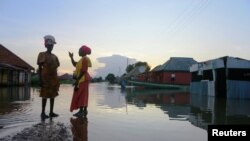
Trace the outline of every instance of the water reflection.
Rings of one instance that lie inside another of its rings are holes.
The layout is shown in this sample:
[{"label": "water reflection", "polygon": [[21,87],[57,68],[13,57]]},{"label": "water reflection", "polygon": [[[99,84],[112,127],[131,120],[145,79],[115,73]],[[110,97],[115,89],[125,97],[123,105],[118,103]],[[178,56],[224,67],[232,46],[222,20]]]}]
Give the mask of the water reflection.
[{"label": "water reflection", "polygon": [[[71,112],[69,112],[70,102],[72,95],[73,87],[70,85],[60,85],[60,94],[56,99],[55,111],[61,115],[53,119],[53,123],[62,123],[67,126],[67,130],[74,135],[75,140],[79,139],[86,140],[115,140],[124,141],[128,140],[147,141],[158,140],[156,141],[175,140],[185,141],[202,140],[207,140],[207,134],[206,129],[207,124],[249,123],[249,107],[250,101],[240,100],[242,101],[235,100],[215,99],[212,97],[204,97],[197,95],[192,95],[188,92],[183,91],[153,90],[130,87],[128,87],[123,91],[120,86],[111,86],[104,83],[95,83],[90,85],[89,110],[88,119],[81,119],[73,118]],[[5,98],[5,100],[0,100],[0,111],[8,109],[9,113],[0,112],[0,138],[3,136],[20,131],[24,126],[30,126],[34,124],[40,123],[41,99],[39,96],[39,89],[32,87],[31,94],[28,99],[23,98],[23,101],[17,98],[13,101],[14,98]],[[50,122],[48,119],[44,122]],[[49,111],[49,107],[45,110]],[[183,133],[181,137],[179,133]]]},{"label": "water reflection", "polygon": [[71,125],[71,129],[73,137],[73,141],[87,141],[88,139],[88,121],[87,117],[82,117],[80,118],[71,118],[70,121]]},{"label": "water reflection", "polygon": [[250,104],[250,100],[248,99],[228,99],[211,97],[199,95],[192,94],[191,97],[191,102],[190,104],[191,108],[189,121],[194,125],[202,128],[207,129],[207,125],[210,124],[250,124],[250,108],[249,110]]},{"label": "water reflection", "polygon": [[[30,87],[1,87],[0,92],[0,115],[2,115],[13,112],[21,112],[28,109],[24,108],[25,107],[29,104],[25,103],[27,104],[23,104],[20,102],[31,99],[30,98]],[[14,102],[16,103],[13,103]]]},{"label": "water reflection", "polygon": [[146,89],[133,89],[127,90],[127,94],[126,98],[128,103],[135,105],[140,108],[145,107],[149,104],[154,104],[161,109],[169,116],[169,120],[184,120],[189,121],[191,124],[206,130],[208,124],[250,124],[250,100],[244,99],[227,99],[211,97],[202,95],[192,94],[188,92],[182,91],[177,91]]},{"label": "water reflection", "polygon": [[[107,108],[107,109],[111,108],[112,109],[118,109],[122,108],[126,106],[126,102],[125,95],[124,91],[122,91],[120,90],[120,86],[118,85],[106,85],[105,89],[106,89],[103,93],[102,97],[103,98],[98,101],[98,103],[99,105]],[[121,93],[118,92],[120,91]]]},{"label": "water reflection", "polygon": [[24,122],[29,122],[34,121],[30,118],[26,118],[30,115],[29,111],[31,110],[30,102],[29,101],[31,97],[30,92],[30,87],[1,87],[0,92],[0,129],[5,128],[7,128],[6,125],[16,124],[21,124]]},{"label": "water reflection", "polygon": [[188,116],[190,111],[190,105],[189,107],[190,99],[190,95],[189,93],[185,91],[173,90],[165,90],[159,89],[161,90],[149,89],[135,89],[127,93],[127,99],[130,104],[133,104],[138,106],[139,107],[146,107],[147,104],[155,104],[161,109],[168,115],[170,120],[188,120]]},{"label": "water reflection", "polygon": [[30,87],[26,86],[22,87],[1,87],[0,92],[0,101],[8,102],[17,101],[22,101],[30,99]]}]

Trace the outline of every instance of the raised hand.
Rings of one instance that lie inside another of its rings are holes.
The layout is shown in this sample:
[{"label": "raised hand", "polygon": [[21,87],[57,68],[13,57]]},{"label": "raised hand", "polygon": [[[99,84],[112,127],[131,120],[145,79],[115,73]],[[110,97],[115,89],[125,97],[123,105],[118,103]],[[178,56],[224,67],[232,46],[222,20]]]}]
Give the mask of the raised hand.
[{"label": "raised hand", "polygon": [[67,53],[69,53],[69,57],[72,58],[73,58],[73,53],[69,52]]}]

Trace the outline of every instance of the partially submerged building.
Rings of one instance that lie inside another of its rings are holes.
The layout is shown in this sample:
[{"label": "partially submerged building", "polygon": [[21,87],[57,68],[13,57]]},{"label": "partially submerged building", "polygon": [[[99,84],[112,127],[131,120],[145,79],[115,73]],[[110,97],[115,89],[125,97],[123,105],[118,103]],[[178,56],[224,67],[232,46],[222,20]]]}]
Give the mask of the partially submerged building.
[{"label": "partially submerged building", "polygon": [[159,65],[153,69],[149,72],[147,72],[139,71],[143,69],[138,68],[134,68],[131,72],[126,75],[129,76],[132,74],[133,77],[129,77],[132,78],[128,80],[128,82],[134,85],[147,87],[158,88],[173,89],[177,89],[188,90],[191,80],[190,66],[193,64],[197,63],[193,58],[183,57],[172,57],[162,65]]},{"label": "partially submerged building", "polygon": [[192,74],[192,81],[190,87],[191,92],[203,95],[207,95],[211,96],[231,98],[250,98],[250,61],[245,59],[233,57],[232,57],[227,56],[215,59],[197,63],[193,65],[190,67],[190,71]]},{"label": "partially submerged building", "polygon": [[25,85],[30,83],[31,73],[32,70],[34,70],[34,68],[22,59],[12,52],[0,44],[0,86],[4,86],[21,85]]}]

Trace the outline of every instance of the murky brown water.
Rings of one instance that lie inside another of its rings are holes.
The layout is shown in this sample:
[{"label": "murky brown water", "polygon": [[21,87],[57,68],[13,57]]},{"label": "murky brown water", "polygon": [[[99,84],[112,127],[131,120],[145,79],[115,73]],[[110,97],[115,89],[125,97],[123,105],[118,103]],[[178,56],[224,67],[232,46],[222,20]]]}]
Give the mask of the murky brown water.
[{"label": "murky brown water", "polygon": [[[55,112],[61,115],[57,118],[52,119],[53,123],[59,122],[64,124],[71,133],[71,137],[79,131],[88,141],[125,141],[129,140],[144,141],[164,141],[168,140],[189,141],[207,141],[207,133],[206,129],[208,124],[250,124],[250,100],[232,100],[216,99],[212,97],[207,97],[190,94],[188,92],[161,90],[148,90],[137,88],[128,88],[122,92],[119,86],[110,86],[106,83],[94,83],[90,85],[89,112],[87,119],[80,119],[74,118],[69,110],[73,89],[71,85],[61,85],[60,90],[60,94],[55,100]],[[41,123],[40,117],[41,107],[41,101],[38,88],[30,88],[26,89],[22,88],[0,88],[0,138],[4,137],[8,135],[13,135],[21,131],[25,128]],[[49,111],[49,100],[46,109],[47,114]],[[50,120],[46,120],[45,123],[50,123]]]}]

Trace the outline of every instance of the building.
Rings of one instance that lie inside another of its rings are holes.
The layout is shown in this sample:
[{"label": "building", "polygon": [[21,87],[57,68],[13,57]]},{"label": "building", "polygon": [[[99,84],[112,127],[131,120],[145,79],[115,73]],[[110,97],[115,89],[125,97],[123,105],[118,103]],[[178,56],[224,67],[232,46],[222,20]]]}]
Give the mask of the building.
[{"label": "building", "polygon": [[0,44],[0,86],[5,86],[22,85],[26,85],[30,83],[31,73],[32,70],[34,70],[34,68],[22,59],[12,52]]},{"label": "building", "polygon": [[230,98],[250,98],[250,61],[245,59],[234,57],[224,56],[226,57],[222,57],[215,59],[197,63],[193,65],[190,67],[190,71],[192,74],[192,79],[191,86],[190,88],[192,93],[196,93],[202,95],[206,95],[219,97]]},{"label": "building", "polygon": [[189,69],[191,65],[197,63],[193,58],[181,57],[172,57],[162,65],[160,65],[153,69],[151,72],[149,80],[154,83],[175,84],[173,85],[189,85],[191,81],[191,74]]}]

